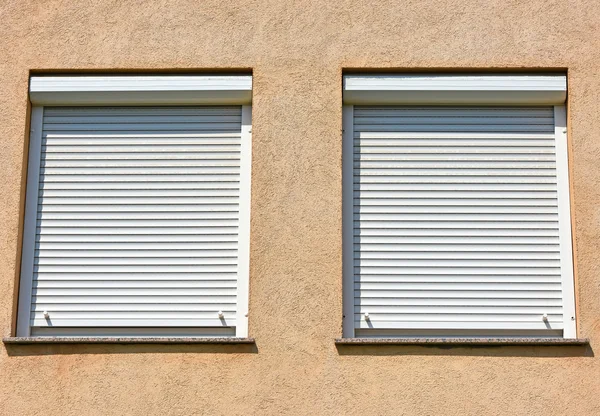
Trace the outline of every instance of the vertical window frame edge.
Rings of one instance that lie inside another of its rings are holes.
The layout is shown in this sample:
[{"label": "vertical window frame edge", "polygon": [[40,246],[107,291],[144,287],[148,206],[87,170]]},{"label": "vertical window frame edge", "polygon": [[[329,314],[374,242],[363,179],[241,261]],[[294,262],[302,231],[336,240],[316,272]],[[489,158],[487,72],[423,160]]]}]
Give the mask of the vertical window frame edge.
[{"label": "vertical window frame edge", "polygon": [[23,221],[23,231],[21,265],[21,272],[19,278],[19,290],[17,314],[17,325],[16,330],[17,336],[28,337],[31,333],[31,314],[35,244],[37,221],[37,208],[38,204],[41,158],[41,149],[44,106],[32,106],[31,111],[31,117],[29,137],[29,148],[27,162],[28,163],[25,199],[25,209]]},{"label": "vertical window frame edge", "polygon": [[252,105],[242,105],[241,140],[240,169],[240,200],[239,213],[240,211],[238,238],[238,265],[237,288],[236,315],[236,337],[243,338],[248,336],[249,295],[250,251],[251,188],[252,143]]},{"label": "vertical window frame edge", "polygon": [[568,144],[567,139],[567,130],[566,109],[565,105],[554,105],[555,141],[557,161],[556,165],[557,171],[557,188],[559,223],[559,229],[561,276],[561,287],[563,310],[563,338],[573,339],[577,337],[575,301],[574,272],[574,266],[572,240],[571,215],[570,185]]}]

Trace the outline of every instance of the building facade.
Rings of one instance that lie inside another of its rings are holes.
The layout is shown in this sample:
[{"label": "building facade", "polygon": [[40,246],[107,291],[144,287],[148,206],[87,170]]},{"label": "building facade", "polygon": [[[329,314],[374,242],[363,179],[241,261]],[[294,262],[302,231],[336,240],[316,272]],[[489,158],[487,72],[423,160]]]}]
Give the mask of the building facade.
[{"label": "building facade", "polygon": [[600,335],[600,301],[597,207],[599,109],[600,20],[595,2],[454,2],[439,0],[428,2],[83,2],[11,2],[0,6],[1,101],[2,219],[0,315],[4,339],[0,353],[0,414],[474,414],[600,415],[600,364],[595,351]]}]

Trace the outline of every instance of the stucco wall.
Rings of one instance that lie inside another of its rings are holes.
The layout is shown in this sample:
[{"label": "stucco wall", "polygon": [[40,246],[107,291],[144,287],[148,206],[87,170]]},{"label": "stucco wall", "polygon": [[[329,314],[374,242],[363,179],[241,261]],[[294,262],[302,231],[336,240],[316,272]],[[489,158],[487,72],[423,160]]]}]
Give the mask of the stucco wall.
[{"label": "stucco wall", "polygon": [[[0,6],[0,334],[11,335],[27,114],[27,85],[30,70],[93,70],[252,69],[254,77],[251,275],[250,282],[250,335],[256,338],[256,347],[182,346],[0,346],[0,415],[46,414],[305,414],[322,415],[364,414],[463,415],[467,414],[600,415],[600,158],[600,4],[597,0],[577,1],[496,0],[296,1],[122,1],[29,1],[5,0]],[[341,80],[342,68],[568,68],[569,80],[570,136],[572,147],[579,336],[591,338],[591,348],[521,347],[440,349],[416,347],[372,347],[337,349],[332,341],[341,335]]]}]

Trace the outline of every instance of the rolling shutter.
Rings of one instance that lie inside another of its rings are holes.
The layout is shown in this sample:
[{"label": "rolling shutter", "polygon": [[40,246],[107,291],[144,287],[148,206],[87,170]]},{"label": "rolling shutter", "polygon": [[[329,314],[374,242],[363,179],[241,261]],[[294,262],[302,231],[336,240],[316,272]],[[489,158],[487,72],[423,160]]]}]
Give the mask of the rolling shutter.
[{"label": "rolling shutter", "polygon": [[242,152],[242,106],[215,106],[208,107],[43,107],[43,127],[41,141],[30,318],[33,336],[37,329],[68,327],[160,327],[205,327],[232,328],[236,326],[237,282],[240,270],[248,265],[239,263],[238,248],[240,243],[239,222],[247,217],[248,202],[239,199],[248,196],[240,187],[240,168],[246,155]]},{"label": "rolling shutter", "polygon": [[565,135],[556,135],[555,107],[476,107],[354,106],[351,112],[352,148],[352,235],[353,319],[356,336],[384,334],[521,334],[562,335],[566,322],[574,321],[570,235]]}]

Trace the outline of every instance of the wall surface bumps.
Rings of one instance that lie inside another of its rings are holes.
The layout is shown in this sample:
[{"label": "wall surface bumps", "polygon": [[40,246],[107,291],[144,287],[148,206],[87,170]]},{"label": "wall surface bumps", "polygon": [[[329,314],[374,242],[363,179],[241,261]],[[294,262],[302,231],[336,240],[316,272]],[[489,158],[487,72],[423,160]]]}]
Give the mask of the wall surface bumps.
[{"label": "wall surface bumps", "polygon": [[[600,118],[600,19],[597,1],[485,1],[481,0],[381,1],[167,1],[38,1],[5,1],[0,7],[0,166],[0,326],[3,336],[11,335],[23,184],[23,162],[27,137],[27,87],[30,70],[79,70],[134,71],[226,69],[253,69],[253,153],[250,300],[250,335],[256,338],[256,347],[116,345],[92,346],[0,346],[0,414],[87,414],[357,414],[463,415],[467,414],[600,415],[600,337],[600,167]],[[342,295],[341,182],[341,68],[369,68],[401,69],[456,68],[567,68],[569,77],[569,111],[575,226],[579,336],[591,338],[591,348],[529,347],[436,349],[417,347],[388,347],[336,348],[332,340],[341,335]]]}]

